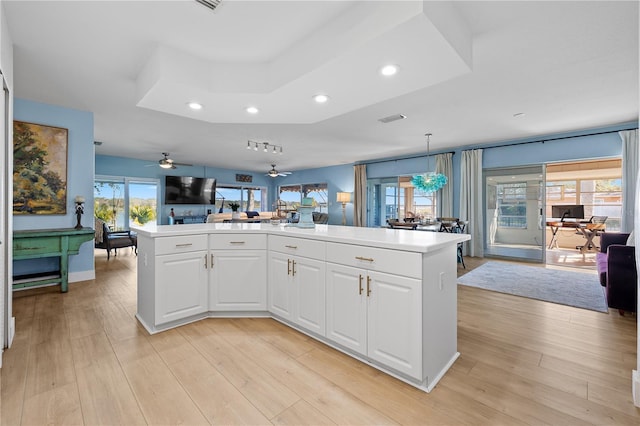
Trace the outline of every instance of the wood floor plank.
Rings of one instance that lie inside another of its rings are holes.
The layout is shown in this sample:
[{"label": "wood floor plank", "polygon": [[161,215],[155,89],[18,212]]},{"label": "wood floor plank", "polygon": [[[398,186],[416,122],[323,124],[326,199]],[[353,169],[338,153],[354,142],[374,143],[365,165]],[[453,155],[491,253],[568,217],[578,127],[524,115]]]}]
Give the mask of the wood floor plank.
[{"label": "wood floor plank", "polygon": [[82,308],[78,309],[73,309],[64,311],[69,331],[69,335],[71,339],[82,337],[102,332],[104,328],[102,318],[99,312],[93,308],[85,309]]},{"label": "wood floor plank", "polygon": [[209,423],[184,389],[168,369],[166,365],[156,353],[149,356],[122,363],[123,369],[147,423],[154,425],[181,424],[201,425]]},{"label": "wood floor plank", "polygon": [[111,357],[103,357],[99,360],[86,367],[76,369],[77,380],[84,421],[88,425],[144,425],[146,422],[133,393],[116,357],[112,353]]},{"label": "wood floor plank", "polygon": [[2,403],[2,410],[0,410],[0,425],[17,425],[21,423],[28,366],[29,354],[31,347],[27,344],[18,346],[14,345],[10,350],[6,350],[3,354],[3,366],[0,370],[0,375],[2,382],[2,387],[0,387],[0,396]]},{"label": "wood floor plank", "polygon": [[26,398],[24,404],[24,411],[21,425],[84,425],[79,397],[76,383],[74,382],[62,386],[56,387]]},{"label": "wood floor plank", "polygon": [[541,404],[546,407],[579,419],[586,424],[606,424],[629,425],[637,424],[637,419],[603,405],[598,404],[591,401],[540,383],[523,378],[514,379],[511,375],[503,370],[484,363],[478,363],[470,372],[469,376],[488,383],[492,383],[511,393]]},{"label": "wood floor plank", "polygon": [[33,345],[29,353],[28,366],[28,371],[26,382],[25,395],[27,398],[65,385],[76,381],[71,346],[68,339],[53,341],[47,341],[39,344]]},{"label": "wood floor plank", "polygon": [[88,367],[104,358],[108,358],[115,355],[114,350],[105,332],[103,330],[102,332],[78,338],[71,339],[72,357],[73,355],[74,364],[76,369]]},{"label": "wood floor plank", "polygon": [[291,425],[293,426],[306,424],[319,425],[334,425],[336,424],[306,401],[300,400],[295,404],[276,416],[272,421],[273,424],[280,425]]},{"label": "wood floor plank", "polygon": [[261,425],[268,424],[269,420],[234,386],[210,364],[201,355],[197,355],[169,364],[169,368],[211,424],[216,425],[242,424],[247,425]]},{"label": "wood floor plank", "polygon": [[297,402],[301,398],[293,392],[275,377],[271,375],[253,360],[234,347],[219,336],[211,334],[205,338],[194,340],[193,344],[203,356],[255,406],[268,418],[272,418],[276,415]]}]

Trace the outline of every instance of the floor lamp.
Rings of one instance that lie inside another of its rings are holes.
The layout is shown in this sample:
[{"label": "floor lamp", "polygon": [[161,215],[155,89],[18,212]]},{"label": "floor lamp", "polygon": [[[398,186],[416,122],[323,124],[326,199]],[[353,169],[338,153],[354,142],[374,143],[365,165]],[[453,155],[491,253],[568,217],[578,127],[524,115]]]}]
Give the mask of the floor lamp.
[{"label": "floor lamp", "polygon": [[350,202],[351,202],[351,193],[347,192],[338,192],[337,195],[337,202],[341,203],[342,205],[342,226],[346,225],[346,204]]}]

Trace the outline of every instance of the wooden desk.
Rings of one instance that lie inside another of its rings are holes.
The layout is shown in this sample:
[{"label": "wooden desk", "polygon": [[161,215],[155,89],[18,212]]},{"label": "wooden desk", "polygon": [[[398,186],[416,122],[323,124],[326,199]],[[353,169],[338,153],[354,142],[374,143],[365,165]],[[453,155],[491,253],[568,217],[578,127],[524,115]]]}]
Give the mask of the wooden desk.
[{"label": "wooden desk", "polygon": [[51,257],[60,257],[60,267],[59,276],[18,280],[14,277],[13,289],[24,288],[60,282],[62,293],[68,292],[68,256],[78,254],[80,245],[85,242],[91,241],[94,237],[94,230],[90,228],[66,228],[62,229],[51,229],[35,230],[13,231],[13,260],[33,259]]},{"label": "wooden desk", "polygon": [[584,245],[576,247],[582,252],[588,251],[590,247],[595,247],[595,244],[592,239],[597,235],[599,231],[605,231],[605,223],[589,223],[569,221],[570,222],[554,221],[547,221],[545,225],[549,226],[552,232],[552,238],[547,248],[552,249],[554,244],[558,248],[557,241],[557,233],[560,228],[566,228],[575,229],[585,237],[586,241]]}]

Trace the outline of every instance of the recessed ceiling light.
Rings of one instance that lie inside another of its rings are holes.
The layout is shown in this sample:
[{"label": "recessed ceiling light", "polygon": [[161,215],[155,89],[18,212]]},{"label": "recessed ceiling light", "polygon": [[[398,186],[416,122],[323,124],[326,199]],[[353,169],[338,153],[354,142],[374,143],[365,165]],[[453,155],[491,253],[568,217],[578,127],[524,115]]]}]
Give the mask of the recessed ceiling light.
[{"label": "recessed ceiling light", "polygon": [[188,107],[194,110],[200,110],[203,108],[202,104],[195,102],[191,102],[187,103]]},{"label": "recessed ceiling light", "polygon": [[391,76],[395,75],[398,71],[398,66],[396,65],[390,64],[383,67],[382,67],[380,71],[382,75],[387,76]]},{"label": "recessed ceiling light", "polygon": [[251,114],[256,114],[260,111],[259,110],[258,108],[254,106],[251,106],[246,108],[246,112],[250,113]]},{"label": "recessed ceiling light", "polygon": [[328,101],[329,99],[329,97],[327,95],[323,94],[318,94],[313,97],[313,98],[316,103],[324,103]]}]

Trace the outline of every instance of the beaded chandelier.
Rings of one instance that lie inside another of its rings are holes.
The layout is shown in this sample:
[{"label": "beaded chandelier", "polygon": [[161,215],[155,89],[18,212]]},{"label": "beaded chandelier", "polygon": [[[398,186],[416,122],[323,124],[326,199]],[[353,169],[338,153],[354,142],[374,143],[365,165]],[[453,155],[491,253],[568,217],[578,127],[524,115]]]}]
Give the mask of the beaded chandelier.
[{"label": "beaded chandelier", "polygon": [[[444,174],[432,172],[428,172],[426,173],[413,176],[411,182],[413,186],[426,193],[434,192],[442,188],[447,182],[447,178]],[[427,137],[427,165],[428,167],[429,156],[429,148],[431,132],[424,135]]]}]

